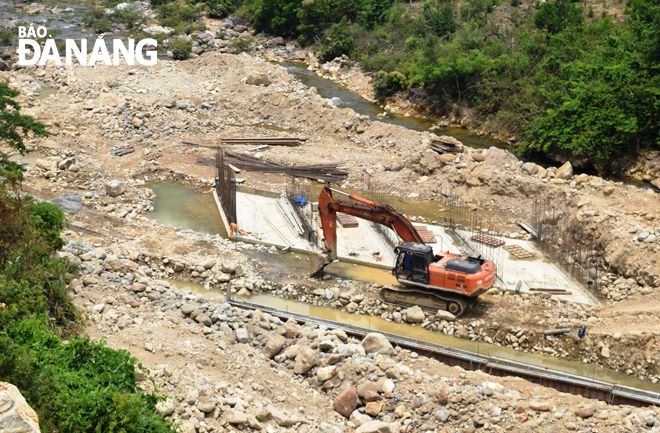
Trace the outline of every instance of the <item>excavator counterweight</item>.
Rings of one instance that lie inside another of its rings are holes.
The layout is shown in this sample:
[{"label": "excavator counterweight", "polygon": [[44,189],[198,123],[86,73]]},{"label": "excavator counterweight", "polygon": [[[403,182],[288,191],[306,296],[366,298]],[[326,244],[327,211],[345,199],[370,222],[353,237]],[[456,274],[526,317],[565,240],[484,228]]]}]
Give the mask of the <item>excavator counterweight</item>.
[{"label": "excavator counterweight", "polygon": [[[425,309],[446,310],[458,317],[466,308],[466,298],[475,298],[489,289],[494,284],[496,272],[494,263],[478,257],[469,257],[447,252],[434,255],[432,248],[424,243],[420,235],[407,217],[390,206],[326,187],[321,192],[318,206],[327,251],[317,250],[310,255],[310,274],[314,275],[337,258],[337,211],[392,228],[402,241],[395,249],[396,259],[392,272],[401,286],[386,286],[381,292],[381,296],[385,301],[402,305],[418,305]],[[336,200],[333,196],[333,191],[347,196],[359,203]]]}]

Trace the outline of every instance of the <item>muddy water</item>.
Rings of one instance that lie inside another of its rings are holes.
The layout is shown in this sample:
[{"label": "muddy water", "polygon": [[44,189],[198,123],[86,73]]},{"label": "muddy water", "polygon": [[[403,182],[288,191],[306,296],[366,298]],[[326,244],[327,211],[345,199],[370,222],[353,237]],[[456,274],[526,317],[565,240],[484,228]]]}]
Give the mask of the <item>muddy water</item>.
[{"label": "muddy water", "polygon": [[38,82],[40,89],[37,99],[40,101],[42,101],[48,98],[52,95],[56,95],[58,93],[58,89],[54,87],[52,87],[42,82]]},{"label": "muddy water", "polygon": [[16,154],[11,156],[9,159],[22,165],[25,167],[29,167],[33,165],[36,161],[43,158],[43,156],[36,153],[27,153],[24,155]]},{"label": "muddy water", "polygon": [[[153,202],[156,210],[149,213],[148,217],[163,224],[210,234],[217,234],[226,238],[227,234],[221,222],[221,218],[212,194],[204,194],[188,186],[171,182],[158,182],[145,185],[154,190],[157,196]],[[293,274],[307,275],[309,266],[306,255],[280,251],[275,254],[245,248],[244,253],[256,260],[263,267],[262,272],[275,280],[284,281]],[[324,271],[333,277],[384,285],[397,283],[390,271],[343,262],[331,263]],[[398,199],[390,203],[396,208],[409,215],[423,216],[429,220],[442,220],[442,210],[446,207],[441,207],[437,203],[409,202]],[[317,185],[312,190],[314,195],[313,199],[317,199],[321,186]],[[345,190],[348,192],[364,196],[364,192],[355,190]],[[384,261],[383,265],[393,265]]]},{"label": "muddy water", "polygon": [[173,279],[165,278],[164,280],[170,283],[180,290],[185,292],[197,294],[202,295],[208,299],[215,300],[219,300],[224,301],[225,298],[224,293],[218,290],[212,290],[206,289],[201,285],[194,283]]},{"label": "muddy water", "polygon": [[222,224],[219,212],[212,194],[204,194],[185,185],[168,182],[148,183],[146,186],[154,191],[157,196],[154,202],[155,211],[149,213],[148,217],[157,221],[161,224],[173,226],[179,228],[193,230],[199,232],[226,237],[226,233]]},{"label": "muddy water", "polygon": [[[279,252],[275,254],[271,254],[253,250],[245,250],[244,253],[253,259],[258,263],[258,268],[261,275],[271,280],[283,282],[288,282],[290,275],[307,275],[309,268],[309,263],[305,254],[286,252]],[[384,270],[366,266],[355,265],[345,262],[331,263],[325,270],[325,274],[337,279],[347,279],[383,285],[392,284],[396,284],[396,280],[389,270]]]}]

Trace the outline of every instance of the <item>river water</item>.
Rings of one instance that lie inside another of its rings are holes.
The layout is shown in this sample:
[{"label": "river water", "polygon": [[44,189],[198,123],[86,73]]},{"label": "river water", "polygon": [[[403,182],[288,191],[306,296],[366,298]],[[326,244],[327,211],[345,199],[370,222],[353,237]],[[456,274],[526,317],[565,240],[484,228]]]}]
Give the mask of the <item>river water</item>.
[{"label": "river water", "polygon": [[[372,121],[380,121],[386,123],[394,124],[418,131],[427,131],[435,123],[426,119],[414,117],[406,117],[397,113],[389,113],[383,117],[376,116],[385,111],[381,106],[366,99],[359,94],[330,79],[318,76],[315,71],[309,70],[307,65],[302,63],[278,62],[278,64],[308,87],[315,87],[320,95],[325,98],[339,97],[345,106],[362,115],[368,115]],[[460,141],[466,146],[478,149],[486,149],[493,146],[501,148],[508,149],[507,143],[497,140],[476,135],[463,128],[449,127],[440,127],[433,131],[428,131],[435,134],[452,136]],[[660,189],[656,188],[644,181],[615,176],[611,176],[610,180],[660,192]],[[544,167],[558,166],[559,164],[541,155],[530,157],[520,158],[524,161],[534,162]],[[590,170],[573,169],[576,174],[582,173],[593,174]]]},{"label": "river water", "polygon": [[[348,89],[340,84],[328,79],[318,76],[315,71],[309,70],[307,65],[302,63],[280,62],[278,64],[308,87],[315,87],[320,95],[325,98],[339,97],[347,108],[350,108],[362,115],[368,115],[372,121],[379,121],[401,126],[418,131],[426,131],[435,124],[431,121],[426,119],[414,117],[406,117],[401,114],[389,112],[384,118],[376,115],[385,112],[382,107],[366,99],[359,94]],[[497,140],[480,137],[464,129],[452,127],[442,127],[433,132],[437,134],[453,136],[467,146],[475,148],[488,148],[492,146],[506,148],[507,144]]]}]

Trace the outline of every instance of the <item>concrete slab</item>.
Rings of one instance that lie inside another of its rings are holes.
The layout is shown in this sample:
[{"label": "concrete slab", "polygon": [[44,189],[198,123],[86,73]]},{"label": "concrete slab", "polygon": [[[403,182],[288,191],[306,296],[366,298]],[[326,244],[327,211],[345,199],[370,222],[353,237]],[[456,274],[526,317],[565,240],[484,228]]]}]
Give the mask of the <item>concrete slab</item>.
[{"label": "concrete slab", "polygon": [[[506,246],[515,244],[534,255],[530,258],[520,259],[503,249],[496,264],[500,267],[501,280],[496,286],[506,290],[515,290],[518,281],[522,282],[520,294],[539,295],[531,289],[563,289],[569,291],[571,295],[557,295],[560,299],[587,304],[598,303],[597,299],[592,295],[558,265],[549,261],[533,242],[513,239],[503,239]],[[255,194],[247,192],[236,192],[237,219],[239,227],[247,232],[247,236],[234,236],[232,239],[253,243],[275,246],[279,249],[287,249],[304,254],[312,251],[315,247],[303,237],[299,235],[287,221],[278,207],[276,194]],[[388,228],[384,232],[389,233],[390,241],[386,240],[373,223],[359,219],[359,226],[351,228],[338,227],[338,258],[343,261],[374,266],[390,270],[394,263],[393,245],[397,244],[398,236]],[[417,226],[423,226],[435,234],[436,242],[431,244],[435,253],[443,251],[460,254],[465,254],[460,245],[443,227],[426,224],[413,224]],[[318,225],[317,217],[313,219],[312,226],[321,237],[322,232]],[[486,256],[489,248],[484,248]]]},{"label": "concrete slab", "polygon": [[[501,268],[502,281],[495,285],[506,290],[515,290],[518,281],[523,281],[519,292],[533,295],[539,295],[533,289],[563,289],[569,291],[571,295],[556,295],[561,299],[586,304],[598,303],[597,299],[572,277],[558,265],[547,259],[543,252],[539,250],[534,242],[530,241],[504,238],[505,246],[516,245],[531,253],[534,257],[523,259],[518,259],[512,254],[505,250],[501,252],[501,256],[497,265]],[[427,228],[435,233],[438,240],[437,244],[432,244],[434,252],[445,251],[464,254],[451,236],[445,231],[443,227],[426,225]],[[467,232],[463,235],[467,237]]]}]

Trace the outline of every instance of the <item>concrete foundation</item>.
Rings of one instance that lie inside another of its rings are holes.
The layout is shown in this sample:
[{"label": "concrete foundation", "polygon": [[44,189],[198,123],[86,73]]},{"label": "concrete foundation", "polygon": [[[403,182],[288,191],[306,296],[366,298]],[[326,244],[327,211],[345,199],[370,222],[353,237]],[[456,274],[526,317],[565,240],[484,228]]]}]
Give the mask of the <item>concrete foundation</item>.
[{"label": "concrete foundation", "polygon": [[[520,260],[506,250],[502,252],[498,273],[501,277],[495,285],[502,290],[514,291],[520,281],[520,294],[538,295],[542,293],[532,289],[563,289],[572,293],[564,295],[552,295],[568,301],[589,304],[598,303],[597,299],[556,264],[549,261],[532,241],[506,239],[506,245],[517,245],[531,253],[533,257]],[[280,196],[276,193],[251,190],[238,190],[236,195],[237,223],[246,235],[233,234],[232,240],[277,247],[276,248],[308,255],[315,247],[303,236],[299,236],[278,207],[277,200]],[[385,229],[389,242],[375,227],[374,223],[358,219],[359,227],[345,228],[338,224],[338,258],[342,261],[385,269],[391,269],[394,263],[393,245],[397,243],[397,236],[389,229]],[[456,242],[443,227],[423,224],[427,229],[435,234],[437,242],[430,244],[436,253],[443,251],[460,254],[465,253]],[[312,227],[322,239],[322,233],[316,216],[312,222]],[[223,222],[229,231],[227,219],[216,195],[216,202],[222,216]]]}]

